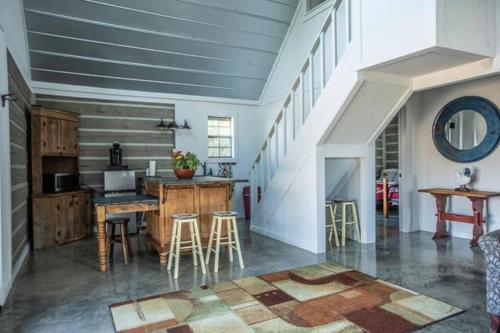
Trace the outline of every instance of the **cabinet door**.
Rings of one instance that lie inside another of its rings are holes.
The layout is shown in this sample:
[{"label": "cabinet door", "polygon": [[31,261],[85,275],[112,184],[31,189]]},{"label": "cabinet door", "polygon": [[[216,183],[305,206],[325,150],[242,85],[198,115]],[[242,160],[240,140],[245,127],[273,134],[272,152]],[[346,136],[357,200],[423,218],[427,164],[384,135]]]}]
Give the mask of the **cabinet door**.
[{"label": "cabinet door", "polygon": [[68,155],[74,155],[78,154],[79,149],[78,148],[78,127],[77,122],[73,121],[65,120],[61,120],[61,150],[63,154]]},{"label": "cabinet door", "polygon": [[57,198],[56,211],[57,217],[55,238],[57,243],[64,243],[72,240],[74,237],[73,224],[74,226],[74,202],[72,196],[66,196]]},{"label": "cabinet door", "polygon": [[42,154],[51,155],[58,155],[61,151],[61,120],[56,118],[46,117],[41,117],[41,148]]},{"label": "cabinet door", "polygon": [[56,198],[46,197],[37,197],[33,199],[33,234],[34,248],[35,250],[42,249],[56,245],[55,238],[56,232],[57,216],[58,212],[57,207],[57,202]]},{"label": "cabinet door", "polygon": [[89,235],[91,214],[90,195],[89,193],[81,193],[73,196],[74,207],[73,226],[73,233],[74,239],[77,239],[86,237]]}]

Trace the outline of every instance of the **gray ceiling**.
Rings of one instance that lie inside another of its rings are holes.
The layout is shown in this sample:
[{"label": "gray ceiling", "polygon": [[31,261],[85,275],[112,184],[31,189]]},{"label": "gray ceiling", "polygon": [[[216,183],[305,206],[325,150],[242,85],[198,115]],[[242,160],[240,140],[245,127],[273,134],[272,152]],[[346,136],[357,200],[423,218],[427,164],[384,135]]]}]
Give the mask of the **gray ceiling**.
[{"label": "gray ceiling", "polygon": [[286,33],[299,0],[63,0],[24,0],[33,80],[108,88],[255,100],[259,98]]}]

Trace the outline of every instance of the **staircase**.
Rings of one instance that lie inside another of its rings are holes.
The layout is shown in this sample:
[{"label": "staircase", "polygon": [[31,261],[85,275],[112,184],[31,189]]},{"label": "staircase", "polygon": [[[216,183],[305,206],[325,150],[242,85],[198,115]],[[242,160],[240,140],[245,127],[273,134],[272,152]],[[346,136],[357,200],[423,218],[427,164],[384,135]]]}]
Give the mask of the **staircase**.
[{"label": "staircase", "polygon": [[[434,47],[422,46],[423,50],[413,49],[413,45],[398,49],[398,53],[382,54],[372,46],[374,37],[398,39],[402,32],[387,24],[386,31],[380,28],[388,18],[382,14],[398,15],[393,10],[400,5],[402,11],[415,4],[410,0],[400,0],[372,6],[369,0],[340,0],[333,6],[322,27],[309,54],[291,87],[259,151],[251,169],[252,221],[251,230],[316,253],[324,252],[324,201],[328,193],[339,184],[329,184],[330,188],[325,190],[325,157],[360,156],[361,177],[365,179],[361,186],[362,197],[360,205],[362,242],[374,242],[374,230],[371,234],[365,226],[374,223],[374,205],[370,206],[372,191],[374,196],[375,161],[370,150],[375,139],[413,93],[413,81],[416,71],[395,76],[393,68],[402,64],[417,65],[424,75],[441,70],[429,54],[436,53],[445,58],[451,51],[441,52]],[[439,15],[440,0],[434,0],[414,9],[409,18],[428,15],[435,8],[427,8],[431,2],[437,9],[432,15]],[[402,22],[412,30],[418,25],[402,18]],[[361,37],[375,33],[379,34],[365,42]],[[484,54],[466,59],[471,62],[484,58]],[[257,188],[261,188],[262,198],[257,202]],[[366,56],[367,51],[374,53],[374,57]],[[373,33],[367,25],[377,27]],[[393,46],[387,42],[379,47]]]}]

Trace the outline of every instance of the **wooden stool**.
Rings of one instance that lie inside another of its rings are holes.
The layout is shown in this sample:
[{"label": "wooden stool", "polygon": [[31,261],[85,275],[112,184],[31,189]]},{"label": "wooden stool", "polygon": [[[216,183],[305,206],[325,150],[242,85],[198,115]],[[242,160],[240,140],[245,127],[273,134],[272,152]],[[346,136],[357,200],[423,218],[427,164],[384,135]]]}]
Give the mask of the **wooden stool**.
[{"label": "wooden stool", "polygon": [[[220,245],[228,245],[230,263],[233,262],[233,254],[232,250],[235,249],[238,256],[240,268],[244,268],[244,265],[240,247],[237,225],[236,220],[237,213],[229,211],[221,211],[217,212],[213,212],[213,216],[209,240],[206,257],[206,264],[208,265],[210,261],[210,257],[212,250],[215,254],[214,272],[218,272],[219,254]],[[223,221],[226,221],[227,235],[226,237],[222,237],[222,227]],[[212,248],[214,237],[216,242],[215,249]]]},{"label": "wooden stool", "polygon": [[[342,231],[342,246],[345,246],[346,234],[346,225],[354,225],[355,232],[356,236],[358,242],[360,242],[360,235],[358,215],[357,211],[356,202],[352,200],[334,200],[333,203],[334,228],[336,229],[336,223],[341,221]],[[347,220],[347,209],[350,208],[352,220]],[[337,215],[338,209],[340,209],[340,219],[336,219]]]},{"label": "wooden stool", "polygon": [[[335,215],[333,206],[331,202],[325,202],[325,207],[328,211],[329,217],[330,215],[331,224],[326,223],[326,228],[328,232],[329,229],[329,242],[333,241],[332,240],[332,237],[335,236],[335,244],[338,248],[339,246],[339,242],[337,229],[335,223]],[[328,220],[328,214],[327,216],[327,222]]]},{"label": "wooden stool", "polygon": [[[168,270],[170,270],[172,265],[173,257],[175,257],[175,262],[174,279],[178,279],[178,275],[180,255],[180,250],[191,249],[192,251],[194,267],[198,265],[197,258],[197,253],[199,256],[203,274],[207,274],[205,269],[203,252],[202,250],[198,225],[198,214],[176,214],[172,215],[174,222],[170,246],[170,250],[168,264]],[[190,240],[186,241],[182,241],[182,228],[184,224],[189,225],[190,233]],[[182,247],[181,244],[191,243],[191,245]],[[174,252],[174,245],[175,247],[175,255]]]},{"label": "wooden stool", "polygon": [[[119,241],[122,245],[124,263],[128,265],[128,260],[131,255],[131,251],[130,238],[128,227],[129,219],[127,218],[115,217],[117,218],[110,218],[105,221],[108,226],[107,253],[108,257],[112,258],[114,253],[114,243]],[[120,227],[120,235],[115,235],[115,229],[116,225]]]}]

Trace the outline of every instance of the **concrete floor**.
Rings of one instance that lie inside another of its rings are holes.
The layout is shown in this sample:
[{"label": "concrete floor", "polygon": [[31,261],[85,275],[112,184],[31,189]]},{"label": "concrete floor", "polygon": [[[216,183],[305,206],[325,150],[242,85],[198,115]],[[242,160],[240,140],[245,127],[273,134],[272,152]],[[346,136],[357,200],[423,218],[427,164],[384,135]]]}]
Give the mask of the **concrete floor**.
[{"label": "concrete floor", "polygon": [[469,250],[467,240],[453,239],[436,242],[431,240],[431,234],[423,232],[400,234],[389,227],[378,226],[379,237],[376,245],[361,245],[350,241],[345,249],[335,248],[325,254],[316,255],[250,232],[242,220],[240,227],[246,269],[242,272],[236,262],[232,266],[224,259],[218,274],[210,273],[205,276],[193,268],[190,256],[183,257],[178,282],[174,281],[167,270],[159,265],[157,256],[147,252],[142,236],[133,238],[134,256],[131,263],[125,267],[120,259],[121,251],[116,250],[114,264],[108,273],[98,273],[94,239],[89,239],[32,254],[15,282],[9,298],[0,315],[0,332],[114,332],[108,305],[115,302],[221,281],[309,265],[330,260],[335,261],[396,284],[436,298],[467,310],[465,313],[426,328],[420,332],[487,332],[488,318],[485,312],[485,291],[483,261],[479,250]]}]

